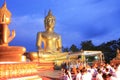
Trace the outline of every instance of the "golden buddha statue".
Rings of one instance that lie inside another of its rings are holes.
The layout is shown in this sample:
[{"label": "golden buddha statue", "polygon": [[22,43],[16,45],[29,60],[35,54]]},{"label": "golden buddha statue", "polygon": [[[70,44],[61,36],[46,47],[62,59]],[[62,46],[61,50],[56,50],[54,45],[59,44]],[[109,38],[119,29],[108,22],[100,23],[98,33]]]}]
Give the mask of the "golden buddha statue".
[{"label": "golden buddha statue", "polygon": [[[45,30],[47,31],[42,32],[38,32],[37,37],[37,41],[36,46],[37,44],[38,51],[43,51],[45,53],[52,53],[61,52],[62,45],[61,42],[61,36],[54,32],[55,18],[52,14],[51,10],[50,12],[49,10],[47,17],[46,15],[44,22],[45,26]],[[42,42],[44,44],[44,48],[42,48]]]},{"label": "golden buddha statue", "polygon": [[16,34],[14,29],[13,31],[12,29],[12,33],[10,35],[10,29],[9,31],[8,25],[10,24],[11,20],[11,14],[9,10],[8,10],[6,6],[6,2],[5,1],[3,5],[0,9],[0,62],[3,61],[21,61],[22,57],[22,53],[23,55],[26,50],[24,47],[16,46],[10,46],[8,45],[10,41],[11,42],[14,38]]},{"label": "golden buddha statue", "polygon": [[54,32],[55,20],[55,18],[52,14],[51,10],[49,10],[48,14],[45,18],[44,22],[45,26],[45,31],[41,32],[38,32],[37,35],[37,39],[36,44],[38,51],[35,55],[35,52],[31,53],[31,55],[30,55],[33,61],[34,60],[36,59],[36,61],[38,57],[37,56],[41,57],[40,58],[40,61],[48,61],[46,62],[51,61],[62,60],[66,60],[67,55],[66,57],[66,55],[69,53],[62,53],[62,49],[61,36],[58,34]]},{"label": "golden buddha statue", "polygon": [[8,44],[15,36],[15,30],[12,30],[12,34],[10,36],[10,31],[8,27],[8,24],[10,24],[11,13],[9,11],[8,9],[7,11],[6,4],[5,2],[4,4],[0,10],[0,45],[4,45],[4,46],[8,45]]}]

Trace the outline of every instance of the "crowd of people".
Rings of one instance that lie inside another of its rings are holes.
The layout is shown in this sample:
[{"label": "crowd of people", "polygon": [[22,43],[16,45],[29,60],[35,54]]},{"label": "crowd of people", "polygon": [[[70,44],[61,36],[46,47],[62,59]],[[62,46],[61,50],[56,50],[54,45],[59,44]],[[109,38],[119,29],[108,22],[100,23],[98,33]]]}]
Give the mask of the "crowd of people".
[{"label": "crowd of people", "polygon": [[65,80],[120,80],[120,64],[117,64],[111,63],[112,64],[104,63],[103,62],[98,64],[98,62],[96,65],[96,63],[90,66],[90,65],[79,62],[74,63],[66,62],[68,63],[63,63],[62,66],[63,75],[62,79]]}]

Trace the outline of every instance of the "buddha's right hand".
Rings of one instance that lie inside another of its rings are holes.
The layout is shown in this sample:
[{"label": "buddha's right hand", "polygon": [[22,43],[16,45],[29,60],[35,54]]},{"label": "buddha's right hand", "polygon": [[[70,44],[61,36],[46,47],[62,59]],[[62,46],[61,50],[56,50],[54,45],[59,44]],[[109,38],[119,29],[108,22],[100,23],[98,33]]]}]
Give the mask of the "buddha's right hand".
[{"label": "buddha's right hand", "polygon": [[11,35],[8,39],[8,43],[12,41],[10,40],[13,40],[15,36],[16,35],[15,30],[12,30],[12,34]]},{"label": "buddha's right hand", "polygon": [[15,30],[12,30],[12,37],[15,37],[16,33]]}]

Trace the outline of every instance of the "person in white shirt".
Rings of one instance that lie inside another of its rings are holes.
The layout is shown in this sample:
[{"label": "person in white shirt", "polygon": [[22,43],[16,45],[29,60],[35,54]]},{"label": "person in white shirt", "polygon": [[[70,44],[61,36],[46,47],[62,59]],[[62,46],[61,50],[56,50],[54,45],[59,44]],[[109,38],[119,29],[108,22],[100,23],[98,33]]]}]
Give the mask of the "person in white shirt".
[{"label": "person in white shirt", "polygon": [[99,68],[97,72],[99,73],[96,75],[96,80],[103,80],[102,73],[102,72]]},{"label": "person in white shirt", "polygon": [[92,80],[92,76],[91,73],[87,72],[87,69],[82,69],[82,73],[81,80]]},{"label": "person in white shirt", "polygon": [[81,73],[79,69],[77,71],[76,80],[81,80]]}]

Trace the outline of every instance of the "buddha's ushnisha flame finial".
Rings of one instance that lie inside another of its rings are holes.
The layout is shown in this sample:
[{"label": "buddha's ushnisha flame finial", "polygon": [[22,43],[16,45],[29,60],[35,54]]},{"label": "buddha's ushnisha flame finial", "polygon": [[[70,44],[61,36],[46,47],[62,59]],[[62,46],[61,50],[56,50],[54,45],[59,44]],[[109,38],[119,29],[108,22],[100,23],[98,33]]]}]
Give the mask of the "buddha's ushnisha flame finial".
[{"label": "buddha's ushnisha flame finial", "polygon": [[45,25],[48,19],[48,18],[52,18],[55,22],[55,18],[52,14],[52,11],[50,9],[47,16],[46,16],[44,21],[45,23]]},{"label": "buddha's ushnisha flame finial", "polygon": [[48,15],[45,17],[46,19],[51,17],[51,18],[55,19],[55,18],[52,14],[52,12],[53,11],[49,10]]},{"label": "buddha's ushnisha flame finial", "polygon": [[52,16],[52,11],[50,10],[49,9],[48,16]]},{"label": "buddha's ushnisha flame finial", "polygon": [[4,0],[4,4],[1,6],[5,8],[7,7],[6,4],[6,0]]},{"label": "buddha's ushnisha flame finial", "polygon": [[0,9],[0,24],[9,24],[10,23],[11,15],[10,11],[7,9],[6,1],[4,0],[4,3]]}]

